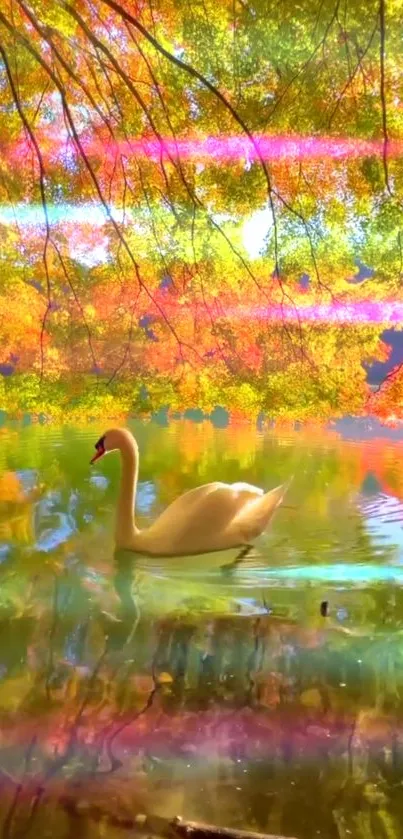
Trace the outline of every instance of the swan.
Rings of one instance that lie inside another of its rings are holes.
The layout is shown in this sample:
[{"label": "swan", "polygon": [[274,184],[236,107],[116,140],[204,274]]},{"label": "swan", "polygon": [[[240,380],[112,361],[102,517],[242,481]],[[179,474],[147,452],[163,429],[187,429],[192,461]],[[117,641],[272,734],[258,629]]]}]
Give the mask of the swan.
[{"label": "swan", "polygon": [[215,481],[189,490],[173,501],[147,529],[139,530],[135,525],[134,512],[138,476],[139,454],[137,443],[130,431],[123,428],[112,428],[103,434],[95,445],[96,452],[90,461],[91,465],[110,451],[120,451],[122,466],[120,492],[117,509],[115,536],[116,547],[151,556],[174,557],[211,553],[234,548],[242,549],[237,559],[246,555],[253,546],[253,542],[265,531],[276,508],[280,505],[288,488],[290,481],[265,493],[263,489],[242,482],[227,484]]}]

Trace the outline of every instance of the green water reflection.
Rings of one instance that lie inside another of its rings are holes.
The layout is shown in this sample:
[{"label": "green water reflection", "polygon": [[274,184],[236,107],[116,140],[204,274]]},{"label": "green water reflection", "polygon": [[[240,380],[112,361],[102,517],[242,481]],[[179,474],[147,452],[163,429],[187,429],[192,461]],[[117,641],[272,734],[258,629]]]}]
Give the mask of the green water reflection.
[{"label": "green water reflection", "polygon": [[[335,432],[259,432],[249,427],[214,429],[212,425],[178,421],[163,429],[156,424],[132,424],[141,452],[138,517],[144,526],[178,493],[207,480],[245,480],[269,488],[295,474],[294,483],[261,551],[234,568],[230,556],[152,561],[113,550],[112,527],[119,472],[118,458],[112,455],[91,471],[88,463],[94,443],[105,429],[96,425],[77,428],[11,424],[0,429],[0,771],[3,836],[121,836],[126,830],[124,822],[140,811],[299,837],[396,837],[401,835],[403,764],[403,590],[401,441],[345,441]],[[320,602],[329,600],[329,618],[320,616]]]}]

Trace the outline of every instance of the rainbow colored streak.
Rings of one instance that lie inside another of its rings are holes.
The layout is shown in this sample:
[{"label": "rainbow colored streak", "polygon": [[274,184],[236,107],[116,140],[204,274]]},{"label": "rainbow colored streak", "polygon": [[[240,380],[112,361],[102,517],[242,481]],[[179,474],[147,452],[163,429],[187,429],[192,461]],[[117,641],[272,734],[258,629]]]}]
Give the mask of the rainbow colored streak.
[{"label": "rainbow colored streak", "polygon": [[[166,761],[182,760],[190,768],[201,771],[213,761],[232,760],[233,770],[247,768],[256,760],[272,760],[274,751],[287,744],[287,748],[298,754],[298,759],[303,762],[323,757],[323,747],[330,756],[339,754],[345,747],[357,715],[347,711],[327,714],[322,711],[299,707],[292,710],[281,705],[278,691],[281,681],[272,674],[266,674],[268,685],[272,679],[272,689],[267,692],[264,709],[238,708],[235,715],[233,708],[217,708],[213,711],[185,712],[175,717],[151,711],[141,720],[125,726],[115,739],[114,751],[123,761],[123,772],[133,754],[139,754],[140,750],[153,754]],[[61,755],[66,751],[71,733],[71,726],[65,724],[60,712],[58,716],[49,714],[32,720],[18,719],[18,725],[4,725],[6,739],[14,746],[29,743],[35,730],[39,748],[43,747],[47,755],[53,755],[56,747]],[[389,716],[380,712],[377,719],[360,732],[360,748],[373,747],[382,748],[390,742]],[[92,746],[102,727],[96,719],[83,726],[76,733],[78,746],[85,749]],[[122,727],[111,718],[108,724],[109,733]],[[346,688],[346,699],[349,685],[339,685],[340,698]],[[238,744],[237,751],[238,759],[234,759],[234,744]]]}]

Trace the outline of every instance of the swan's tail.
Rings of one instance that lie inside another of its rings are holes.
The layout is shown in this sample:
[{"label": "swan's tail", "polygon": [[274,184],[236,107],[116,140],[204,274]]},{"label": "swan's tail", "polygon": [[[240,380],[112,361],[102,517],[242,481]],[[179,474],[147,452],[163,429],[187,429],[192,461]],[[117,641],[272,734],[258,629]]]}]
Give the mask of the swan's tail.
[{"label": "swan's tail", "polygon": [[271,490],[260,497],[251,501],[243,507],[236,517],[233,523],[238,526],[242,535],[242,541],[246,544],[251,545],[265,532],[272,518],[275,511],[282,502],[293,479],[293,475],[287,482]]}]

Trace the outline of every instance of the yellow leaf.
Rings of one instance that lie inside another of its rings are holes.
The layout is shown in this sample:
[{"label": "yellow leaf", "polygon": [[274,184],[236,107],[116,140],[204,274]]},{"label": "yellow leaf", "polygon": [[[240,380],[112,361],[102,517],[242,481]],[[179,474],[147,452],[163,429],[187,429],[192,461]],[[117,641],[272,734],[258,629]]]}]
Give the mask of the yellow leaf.
[{"label": "yellow leaf", "polygon": [[322,698],[320,693],[317,688],[313,688],[305,691],[301,694],[300,699],[302,705],[307,708],[316,710],[320,710],[322,707]]},{"label": "yellow leaf", "polygon": [[170,674],[166,672],[161,672],[163,673],[160,673],[156,681],[160,684],[169,684],[173,682],[173,678]]}]

